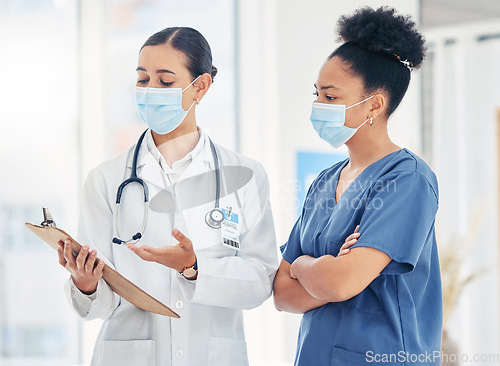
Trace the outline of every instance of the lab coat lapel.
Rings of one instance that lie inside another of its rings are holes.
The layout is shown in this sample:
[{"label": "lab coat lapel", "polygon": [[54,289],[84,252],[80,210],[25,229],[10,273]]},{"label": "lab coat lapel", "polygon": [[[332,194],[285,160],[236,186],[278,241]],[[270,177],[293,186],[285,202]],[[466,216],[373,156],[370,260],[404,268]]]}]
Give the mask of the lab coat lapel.
[{"label": "lab coat lapel", "polygon": [[[213,171],[213,159],[208,139],[206,139],[204,149],[198,154],[187,168],[176,185],[176,196],[181,210],[178,214],[182,214],[188,230],[186,234],[194,243],[198,243],[202,232],[201,228],[205,225],[204,218],[210,207],[214,205],[213,199],[215,198],[214,190],[215,186],[211,172]],[[202,195],[204,199],[200,199]]]},{"label": "lab coat lapel", "polygon": [[[162,171],[159,163],[154,157],[151,153],[147,152],[147,153],[142,160],[142,167],[139,169],[138,167],[138,176],[144,180],[149,186],[154,185],[160,190],[165,188],[165,181],[163,176],[164,174]],[[153,187],[150,188],[154,189]]]},{"label": "lab coat lapel", "polygon": [[[162,175],[163,173],[160,164],[149,150],[147,146],[147,141],[148,136],[147,135],[142,143],[139,152],[137,162],[137,176],[142,179],[147,183],[149,188],[157,191],[165,188],[165,183]],[[128,171],[127,178],[130,177],[132,169],[135,146],[130,149],[127,162]],[[158,187],[154,189],[151,185]]]},{"label": "lab coat lapel", "polygon": [[176,193],[180,201],[180,206],[182,210],[188,210],[201,205],[203,206],[211,196],[214,191],[215,187],[211,187],[214,181],[213,174],[213,159],[208,139],[207,137],[203,149],[197,154],[181,176],[176,185]]}]

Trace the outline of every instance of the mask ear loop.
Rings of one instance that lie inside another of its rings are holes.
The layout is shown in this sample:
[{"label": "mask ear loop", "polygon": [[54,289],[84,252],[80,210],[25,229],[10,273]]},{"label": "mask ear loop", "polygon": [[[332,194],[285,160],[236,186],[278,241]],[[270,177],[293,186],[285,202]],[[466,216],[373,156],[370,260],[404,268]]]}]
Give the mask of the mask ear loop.
[{"label": "mask ear loop", "polygon": [[[374,97],[376,95],[373,95],[357,103],[346,108],[346,110],[350,108],[354,107]],[[370,118],[368,118],[358,127],[355,129],[357,130],[363,126],[367,121],[370,121],[370,126],[373,126],[373,120],[371,116]]]},{"label": "mask ear loop", "polygon": [[[194,79],[189,85],[182,90],[182,93],[189,88],[192,84],[202,76],[200,75]],[[188,114],[189,112],[195,103],[195,102],[199,103],[199,98],[196,99],[198,100],[193,101],[193,102],[187,111]]]},{"label": "mask ear loop", "polygon": [[195,103],[195,101],[193,101],[193,102],[189,108],[186,112],[186,113],[190,113],[189,112]]},{"label": "mask ear loop", "polygon": [[183,92],[188,89],[191,85],[199,79],[200,76],[201,78],[201,75],[200,75],[194,79],[189,85],[182,90],[182,92]]},{"label": "mask ear loop", "polygon": [[363,103],[368,100],[374,97],[376,95],[373,95],[357,103],[346,108],[346,110],[356,106]]},{"label": "mask ear loop", "polygon": [[361,125],[356,128],[356,131],[360,129],[364,124],[370,120],[368,117]]}]

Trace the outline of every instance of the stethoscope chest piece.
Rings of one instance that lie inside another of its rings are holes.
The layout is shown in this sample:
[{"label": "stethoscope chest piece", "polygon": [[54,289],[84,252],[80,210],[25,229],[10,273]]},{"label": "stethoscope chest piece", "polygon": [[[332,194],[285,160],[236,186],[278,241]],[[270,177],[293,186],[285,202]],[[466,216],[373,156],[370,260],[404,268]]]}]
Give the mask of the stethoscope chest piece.
[{"label": "stethoscope chest piece", "polygon": [[222,210],[217,207],[211,210],[206,214],[205,219],[206,222],[208,226],[214,229],[219,229],[221,226],[221,224],[224,220],[224,215],[222,211]]}]

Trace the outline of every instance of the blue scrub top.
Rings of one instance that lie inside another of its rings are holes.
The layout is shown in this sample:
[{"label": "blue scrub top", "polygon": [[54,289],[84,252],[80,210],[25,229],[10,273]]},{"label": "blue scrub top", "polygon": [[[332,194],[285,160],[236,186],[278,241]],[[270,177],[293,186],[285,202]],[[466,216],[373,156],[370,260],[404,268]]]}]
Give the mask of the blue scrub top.
[{"label": "blue scrub top", "polygon": [[361,293],[346,301],[330,303],[305,313],[301,321],[295,365],[338,365],[439,365],[442,333],[442,298],[440,272],[434,224],[438,205],[438,188],[436,176],[424,161],[407,149],[401,149],[386,156],[367,167],[351,184],[336,203],[335,194],[340,173],[350,159],[344,160],[323,171],[312,184],[307,194],[301,216],[295,224],[287,242],[281,248],[283,258],[290,263],[300,256],[307,255],[317,258],[326,255],[336,256],[348,236],[353,233],[358,223],[360,236],[354,247],[371,247],[386,253],[392,260],[376,279],[371,282]]}]

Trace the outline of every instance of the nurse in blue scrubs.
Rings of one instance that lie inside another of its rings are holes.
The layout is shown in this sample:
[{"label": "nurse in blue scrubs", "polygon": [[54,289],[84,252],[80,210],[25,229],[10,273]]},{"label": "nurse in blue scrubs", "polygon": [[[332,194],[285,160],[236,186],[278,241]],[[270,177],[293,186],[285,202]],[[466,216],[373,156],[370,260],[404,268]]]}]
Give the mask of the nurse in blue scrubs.
[{"label": "nurse in blue scrubs", "polygon": [[322,171],[309,188],[302,212],[281,250],[283,257],[274,285],[275,306],[278,310],[303,314],[299,335],[295,365],[340,365],[439,365],[442,333],[442,297],[438,253],[435,234],[435,216],[438,209],[438,188],[436,176],[424,161],[408,149],[399,146],[389,138],[387,128],[388,120],[400,103],[408,87],[413,70],[421,65],[425,53],[424,40],[409,17],[399,15],[392,9],[383,7],[376,10],[363,8],[339,20],[338,31],[344,43],[330,55],[320,70],[315,86],[317,98],[312,107],[311,122],[320,137],[336,148],[346,143],[350,157]]}]

